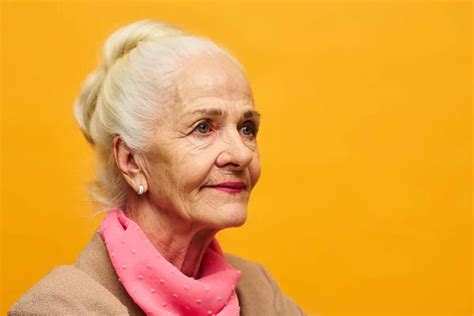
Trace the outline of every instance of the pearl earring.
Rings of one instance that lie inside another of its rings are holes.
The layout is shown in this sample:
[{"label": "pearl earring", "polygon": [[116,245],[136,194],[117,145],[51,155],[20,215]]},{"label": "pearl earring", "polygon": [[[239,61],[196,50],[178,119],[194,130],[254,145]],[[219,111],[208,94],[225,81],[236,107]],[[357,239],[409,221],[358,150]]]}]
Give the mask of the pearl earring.
[{"label": "pearl earring", "polygon": [[141,183],[139,186],[138,196],[139,195],[143,194],[145,190],[144,191],[144,187]]}]

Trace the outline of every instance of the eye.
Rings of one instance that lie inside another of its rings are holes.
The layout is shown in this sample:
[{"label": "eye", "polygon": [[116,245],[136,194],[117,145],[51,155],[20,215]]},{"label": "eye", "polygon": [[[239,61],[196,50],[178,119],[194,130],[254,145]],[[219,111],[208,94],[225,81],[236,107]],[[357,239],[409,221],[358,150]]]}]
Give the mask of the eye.
[{"label": "eye", "polygon": [[196,132],[200,134],[205,135],[209,134],[212,128],[211,124],[210,123],[206,121],[202,121],[197,125],[196,126],[193,130],[193,132]]},{"label": "eye", "polygon": [[241,127],[240,130],[243,135],[252,137],[256,136],[257,130],[257,128],[254,122],[250,121],[246,121]]}]

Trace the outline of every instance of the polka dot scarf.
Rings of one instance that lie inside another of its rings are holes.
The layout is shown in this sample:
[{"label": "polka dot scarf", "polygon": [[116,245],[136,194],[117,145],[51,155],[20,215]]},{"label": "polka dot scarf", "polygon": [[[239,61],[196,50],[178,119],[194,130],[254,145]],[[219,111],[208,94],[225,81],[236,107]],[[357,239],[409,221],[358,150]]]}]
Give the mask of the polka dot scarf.
[{"label": "polka dot scarf", "polygon": [[109,256],[120,281],[136,304],[148,315],[184,315],[188,316],[201,315],[238,316],[240,309],[235,287],[240,278],[240,272],[228,264],[216,239],[213,240],[203,257],[198,278],[188,277],[163,257],[147,238],[145,234],[138,224],[127,217],[121,208],[114,208],[107,212],[99,228],[99,232],[105,243]]}]

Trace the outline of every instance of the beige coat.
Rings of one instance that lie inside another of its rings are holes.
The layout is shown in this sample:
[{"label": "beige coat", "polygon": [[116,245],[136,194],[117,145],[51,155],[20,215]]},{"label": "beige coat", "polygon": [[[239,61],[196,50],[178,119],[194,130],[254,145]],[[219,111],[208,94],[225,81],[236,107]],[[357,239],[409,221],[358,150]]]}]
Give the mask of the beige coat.
[{"label": "beige coat", "polygon": [[[89,243],[79,256],[73,265],[64,265],[56,267],[30,289],[10,308],[8,315],[29,315],[33,314],[64,315],[144,315],[143,311],[136,305],[119,281],[111,263],[104,244],[99,234],[95,233]],[[241,277],[236,289],[242,316],[289,315],[306,315],[303,310],[281,291],[277,284],[266,269],[261,265],[226,253],[225,257],[230,264],[242,272]]]}]

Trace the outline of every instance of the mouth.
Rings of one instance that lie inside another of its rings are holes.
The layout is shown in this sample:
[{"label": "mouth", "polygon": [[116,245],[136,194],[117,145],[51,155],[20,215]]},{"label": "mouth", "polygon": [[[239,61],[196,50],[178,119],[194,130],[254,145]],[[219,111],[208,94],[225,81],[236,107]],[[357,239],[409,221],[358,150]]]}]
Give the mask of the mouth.
[{"label": "mouth", "polygon": [[220,183],[216,185],[206,186],[223,192],[232,193],[239,193],[246,190],[246,184],[243,182],[223,182],[225,183]]}]

